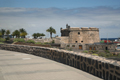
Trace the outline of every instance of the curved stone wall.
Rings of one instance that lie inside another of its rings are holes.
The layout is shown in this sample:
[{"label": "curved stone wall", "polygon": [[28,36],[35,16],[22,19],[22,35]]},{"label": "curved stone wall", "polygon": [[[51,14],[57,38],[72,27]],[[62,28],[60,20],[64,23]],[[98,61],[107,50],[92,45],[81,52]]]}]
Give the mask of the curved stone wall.
[{"label": "curved stone wall", "polygon": [[13,51],[22,52],[24,53],[31,54],[46,58],[57,61],[58,62],[60,62],[71,66],[82,70],[99,77],[104,79],[107,80],[120,80],[120,62],[118,61],[106,59],[107,58],[95,56],[83,53],[78,53],[71,51],[62,50],[53,48],[40,47],[19,45],[12,45],[4,44],[0,44],[0,49]]}]

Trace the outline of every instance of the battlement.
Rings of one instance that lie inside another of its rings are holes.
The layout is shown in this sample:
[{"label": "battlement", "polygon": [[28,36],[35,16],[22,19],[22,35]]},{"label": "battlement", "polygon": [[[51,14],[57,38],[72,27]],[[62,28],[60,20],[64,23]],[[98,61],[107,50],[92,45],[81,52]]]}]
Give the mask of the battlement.
[{"label": "battlement", "polygon": [[63,28],[59,29],[62,31],[66,30],[65,31],[67,30],[72,31],[76,30],[74,31],[79,30],[90,30],[88,31],[93,30],[97,30],[98,32],[99,28],[91,27],[87,28],[89,27],[80,27],[82,28],[78,27],[70,27],[67,23],[66,25],[66,29],[61,29]]}]

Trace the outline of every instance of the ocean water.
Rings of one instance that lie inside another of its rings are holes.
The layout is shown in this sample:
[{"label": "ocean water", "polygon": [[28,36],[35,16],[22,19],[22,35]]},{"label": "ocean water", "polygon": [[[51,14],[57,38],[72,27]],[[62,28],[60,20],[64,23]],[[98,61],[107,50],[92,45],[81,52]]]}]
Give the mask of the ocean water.
[{"label": "ocean water", "polygon": [[119,38],[101,38],[101,40],[109,40],[114,41],[118,39]]}]

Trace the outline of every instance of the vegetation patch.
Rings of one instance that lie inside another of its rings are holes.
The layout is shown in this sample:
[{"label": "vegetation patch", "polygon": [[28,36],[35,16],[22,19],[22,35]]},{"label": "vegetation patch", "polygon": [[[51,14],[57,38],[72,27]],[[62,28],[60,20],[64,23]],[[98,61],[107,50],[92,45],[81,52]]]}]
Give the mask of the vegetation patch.
[{"label": "vegetation patch", "polygon": [[42,44],[44,43],[38,42],[34,43],[37,44]]},{"label": "vegetation patch", "polygon": [[4,38],[0,38],[0,42],[4,42],[6,40]]},{"label": "vegetation patch", "polygon": [[0,42],[0,44],[5,44],[2,42]]},{"label": "vegetation patch", "polygon": [[12,41],[17,42],[24,42],[26,41],[22,38],[16,38]]},{"label": "vegetation patch", "polygon": [[84,50],[83,53],[88,53],[90,51]]},{"label": "vegetation patch", "polygon": [[35,41],[33,40],[28,40],[25,42],[35,44]]},{"label": "vegetation patch", "polygon": [[91,54],[97,56],[99,55],[97,54]]}]

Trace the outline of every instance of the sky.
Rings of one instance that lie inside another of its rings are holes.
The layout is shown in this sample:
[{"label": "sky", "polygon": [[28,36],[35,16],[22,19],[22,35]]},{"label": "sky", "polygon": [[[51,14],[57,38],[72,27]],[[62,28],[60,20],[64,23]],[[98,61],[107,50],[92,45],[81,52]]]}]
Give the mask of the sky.
[{"label": "sky", "polygon": [[8,30],[8,29],[12,32],[17,29],[24,28],[28,33],[30,37],[33,33],[43,33],[47,36],[44,37],[50,37],[49,33],[45,31],[51,26],[56,29],[57,34],[53,34],[53,37],[57,35],[60,36],[61,36],[60,30],[61,26],[63,29],[66,28],[66,24],[70,25],[72,27],[94,27],[99,28],[100,39],[101,38],[107,38],[107,37],[111,38],[115,38],[120,37],[120,0],[0,0],[0,29],[4,29]]}]

